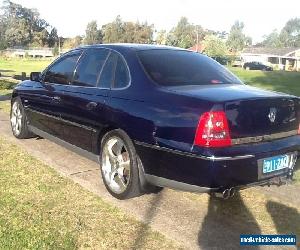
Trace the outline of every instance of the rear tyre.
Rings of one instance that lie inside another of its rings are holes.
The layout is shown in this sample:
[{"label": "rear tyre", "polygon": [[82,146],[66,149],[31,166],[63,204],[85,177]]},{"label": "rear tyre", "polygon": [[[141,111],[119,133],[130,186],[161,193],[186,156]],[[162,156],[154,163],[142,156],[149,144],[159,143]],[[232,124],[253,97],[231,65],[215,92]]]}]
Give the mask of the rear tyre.
[{"label": "rear tyre", "polygon": [[125,132],[119,129],[108,132],[108,133],[104,136],[101,143],[100,158],[100,165],[102,177],[104,184],[111,195],[119,199],[125,199],[140,196],[142,192],[140,185],[138,163],[136,152],[133,144],[131,140]]},{"label": "rear tyre", "polygon": [[24,139],[31,138],[35,136],[28,128],[27,121],[26,113],[24,112],[24,108],[22,104],[21,100],[18,96],[12,100],[10,115],[10,119],[12,131],[14,136],[19,139]]}]

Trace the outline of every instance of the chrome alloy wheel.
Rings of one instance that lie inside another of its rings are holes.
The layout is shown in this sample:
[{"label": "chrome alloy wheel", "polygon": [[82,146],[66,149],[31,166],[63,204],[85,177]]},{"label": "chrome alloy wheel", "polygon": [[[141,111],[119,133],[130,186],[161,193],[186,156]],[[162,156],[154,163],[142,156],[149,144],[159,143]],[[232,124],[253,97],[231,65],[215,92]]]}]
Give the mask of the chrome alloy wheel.
[{"label": "chrome alloy wheel", "polygon": [[23,116],[20,108],[20,104],[18,102],[14,102],[12,107],[11,116],[11,120],[10,118],[11,124],[11,126],[14,133],[17,137],[21,132],[22,126],[22,120]]},{"label": "chrome alloy wheel", "polygon": [[119,194],[123,193],[126,189],[129,183],[130,179],[130,169],[131,163],[127,147],[122,139],[114,136],[109,139],[103,146],[102,161],[102,170],[104,177],[105,181],[108,186],[114,193]]}]

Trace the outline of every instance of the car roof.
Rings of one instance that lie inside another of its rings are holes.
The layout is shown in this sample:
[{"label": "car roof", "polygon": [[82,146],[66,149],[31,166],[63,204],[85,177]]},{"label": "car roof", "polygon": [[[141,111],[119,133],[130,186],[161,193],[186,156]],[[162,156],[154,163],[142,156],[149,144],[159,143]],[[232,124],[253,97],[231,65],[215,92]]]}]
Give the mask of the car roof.
[{"label": "car roof", "polygon": [[184,49],[176,47],[161,45],[142,44],[128,43],[114,43],[110,44],[102,44],[88,45],[80,47],[81,48],[104,48],[117,49],[126,48],[138,51],[145,50],[156,50],[161,49],[166,50],[182,50],[189,51]]}]

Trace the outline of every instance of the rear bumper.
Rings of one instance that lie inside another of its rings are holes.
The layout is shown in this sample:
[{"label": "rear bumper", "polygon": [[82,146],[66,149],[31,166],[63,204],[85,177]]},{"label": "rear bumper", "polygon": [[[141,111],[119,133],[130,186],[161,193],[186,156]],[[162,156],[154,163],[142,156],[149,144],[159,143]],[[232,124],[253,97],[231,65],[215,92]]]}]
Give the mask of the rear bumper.
[{"label": "rear bumper", "polygon": [[258,162],[261,159],[292,152],[299,152],[300,148],[300,138],[298,135],[270,142],[238,146],[234,146],[227,149],[218,149],[214,151],[206,151],[207,155],[196,153],[197,149],[192,153],[188,153],[172,149],[147,144],[138,142],[135,142],[137,152],[143,164],[146,180],[153,184],[160,186],[165,186],[186,191],[201,192],[214,192],[234,187],[242,188],[254,185],[272,184],[276,182],[276,178],[280,177],[282,179],[291,177],[291,170],[287,169],[281,170],[268,175],[261,175],[261,167]]},{"label": "rear bumper", "polygon": [[[145,177],[146,181],[152,184],[157,186],[166,187],[178,190],[189,192],[208,193],[212,193],[216,192],[221,193],[227,188],[222,187],[214,188],[206,187],[202,187],[185,183],[172,180],[160,177],[147,174],[145,174]],[[239,190],[248,188],[256,186],[269,186],[274,185],[279,186],[291,183],[292,179],[292,175],[282,175],[280,176],[272,177],[268,179],[243,185],[232,187],[236,190]]]}]

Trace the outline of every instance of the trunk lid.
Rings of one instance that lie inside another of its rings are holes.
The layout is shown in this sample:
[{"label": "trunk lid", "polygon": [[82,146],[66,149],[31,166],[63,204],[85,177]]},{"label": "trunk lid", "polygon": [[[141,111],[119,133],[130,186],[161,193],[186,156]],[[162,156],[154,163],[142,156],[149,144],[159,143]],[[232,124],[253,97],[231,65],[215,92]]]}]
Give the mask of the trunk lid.
[{"label": "trunk lid", "polygon": [[220,103],[224,110],[228,120],[231,138],[233,139],[233,144],[238,144],[276,139],[296,134],[299,126],[300,110],[300,99],[294,96],[276,92],[263,90],[245,85],[241,84],[220,84],[218,85],[184,86],[168,87],[168,90],[181,95],[195,97],[215,103],[217,108]]},{"label": "trunk lid", "polygon": [[[299,102],[297,98],[287,97],[275,97],[271,98],[260,98],[247,100],[231,101],[225,103],[225,110],[229,124],[231,139],[239,138],[256,137],[258,138],[248,138],[250,142],[259,142],[259,141],[276,139],[296,134],[299,126]],[[236,141],[236,144],[245,143],[248,141]]]},{"label": "trunk lid", "polygon": [[286,94],[270,91],[264,90],[246,85],[242,84],[212,84],[208,85],[198,85],[178,86],[164,87],[165,90],[181,95],[193,97],[213,102],[223,103],[229,101],[250,99],[263,98],[267,98],[282,97],[284,96],[289,97],[291,96]]}]

